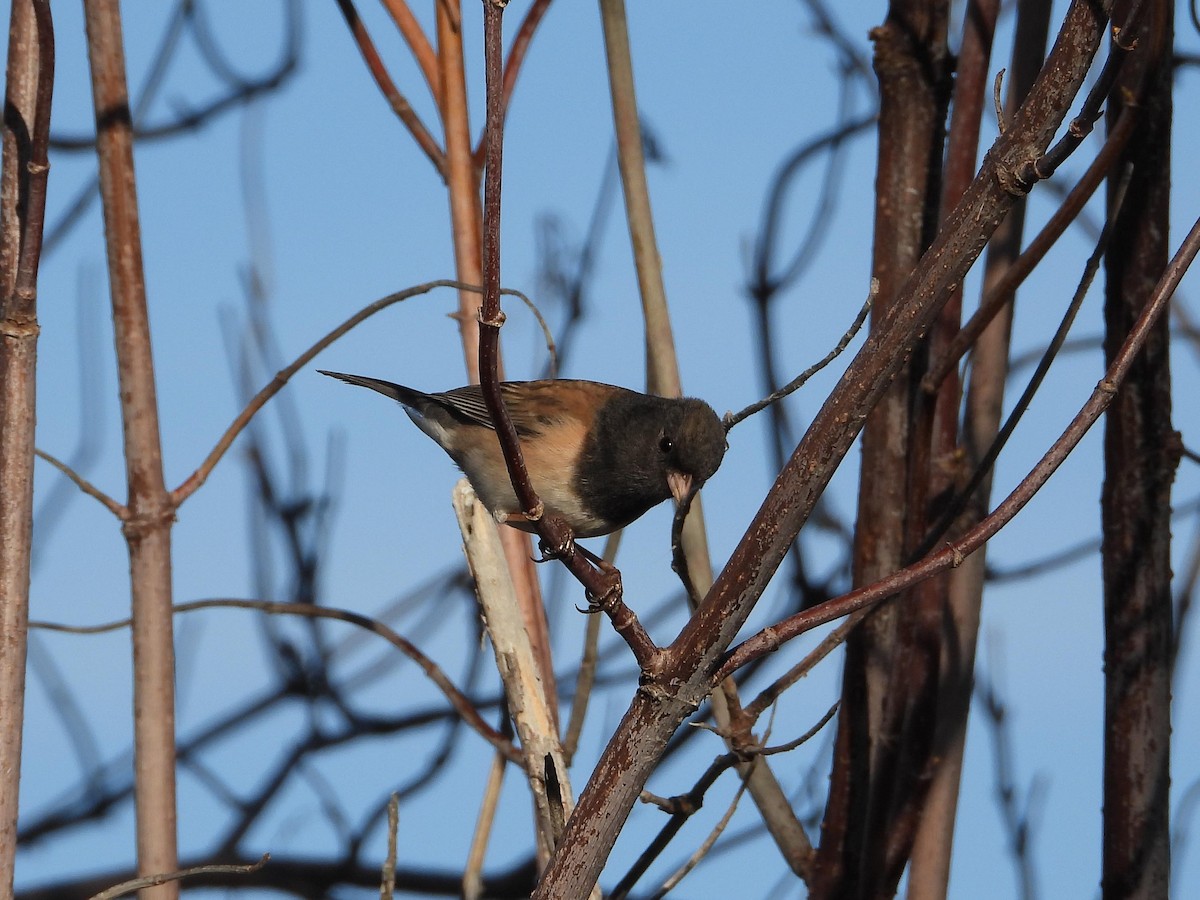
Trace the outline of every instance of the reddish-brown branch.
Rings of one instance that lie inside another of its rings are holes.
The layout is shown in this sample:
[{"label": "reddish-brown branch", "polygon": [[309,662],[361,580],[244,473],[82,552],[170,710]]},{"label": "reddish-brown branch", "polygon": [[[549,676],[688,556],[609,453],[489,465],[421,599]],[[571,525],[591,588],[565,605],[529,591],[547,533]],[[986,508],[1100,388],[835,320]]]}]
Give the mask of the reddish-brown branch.
[{"label": "reddish-brown branch", "polygon": [[[1147,332],[1145,351],[1134,362],[1125,389],[1115,398],[1104,424],[1104,483],[1101,494],[1105,688],[1102,849],[1102,890],[1105,898],[1156,898],[1169,896],[1171,884],[1170,782],[1172,703],[1171,495],[1182,442],[1173,426],[1169,320],[1164,315]],[[1168,263],[1171,180],[1173,3],[1150,3],[1142,26],[1116,36],[1122,47],[1138,43],[1139,51],[1118,77],[1108,109],[1110,122],[1125,112],[1136,112],[1139,124],[1122,157],[1133,171],[1125,203],[1120,203],[1125,185],[1110,177],[1107,194],[1114,237],[1106,257],[1105,356],[1111,359],[1142,312],[1154,302],[1156,285]],[[1125,0],[1117,8],[1133,17],[1139,4]]]},{"label": "reddish-brown branch", "polygon": [[11,894],[14,874],[21,761],[32,536],[37,344],[37,274],[40,261],[49,164],[47,152],[55,60],[53,27],[48,0],[17,0],[11,7],[3,131],[3,165],[0,181],[0,749],[0,894]]},{"label": "reddish-brown branch", "polygon": [[996,509],[957,540],[950,542],[941,550],[875,583],[856,590],[788,618],[748,639],[728,654],[713,676],[713,684],[753,661],[779,649],[783,644],[816,627],[873,605],[937,573],[958,565],[993,536],[1022,509],[1062,463],[1112,401],[1182,277],[1200,250],[1200,220],[1196,220],[1179,249],[1096,389],[1066,429],[1032,470]]},{"label": "reddish-brown branch", "polygon": [[[898,293],[934,237],[939,217],[945,116],[951,82],[950,57],[947,41],[949,3],[918,0],[891,0],[885,22],[871,31],[880,101],[872,275],[881,288],[871,316],[874,331],[904,299]],[[891,796],[907,793],[917,767],[895,773],[897,755],[904,746],[903,715],[896,710],[922,692],[913,660],[901,666],[905,623],[893,606],[874,611],[849,637],[842,681],[842,703],[813,891],[816,895],[888,893],[878,848],[891,829],[888,814]],[[865,423],[862,439],[858,505],[853,550],[853,583],[870,583],[903,565],[908,547],[906,533],[922,513],[928,463],[928,435],[914,430],[912,384],[927,353],[922,345],[914,350],[914,360],[899,370]],[[941,314],[956,320],[954,290]]]},{"label": "reddish-brown branch", "polygon": [[[445,136],[447,167],[447,187],[456,270],[460,280],[473,284],[482,283],[482,214],[479,192],[479,172],[472,158],[469,105],[467,96],[464,53],[458,0],[438,0],[435,11],[440,82],[442,87],[440,112]],[[501,539],[538,659],[550,706],[557,707],[548,628],[529,537],[513,529],[501,529]],[[468,380],[472,383],[479,383],[479,297],[463,290],[459,296],[458,322]]]},{"label": "reddish-brown branch", "polygon": [[[138,862],[141,875],[178,870],[176,838],[174,664],[171,610],[171,528],[176,510],[163,479],[155,380],[142,260],[133,153],[132,123],[127,91],[121,19],[117,0],[84,0],[96,119],[100,182],[114,321],[130,513],[122,528],[129,548],[133,617],[135,762]],[[178,886],[173,883],[146,890],[145,897],[164,900],[178,896]]]},{"label": "reddish-brown branch", "polygon": [[428,38],[423,31],[405,0],[382,0],[384,6],[391,16],[421,70],[433,98],[440,108],[441,88],[437,56]]},{"label": "reddish-brown branch", "polygon": [[[500,121],[504,122],[527,51],[535,33],[552,0],[533,0],[522,21],[514,38],[504,65]],[[487,123],[473,154],[476,166],[482,169],[485,159],[487,136]]]},{"label": "reddish-brown branch", "polygon": [[444,181],[447,177],[445,153],[405,97],[395,85],[370,36],[360,18],[352,0],[337,0],[340,9],[368,68],[392,110],[407,128],[418,145],[426,154]]},{"label": "reddish-brown branch", "polygon": [[626,640],[644,672],[654,668],[659,651],[634,614],[622,601],[619,573],[615,569],[605,573],[593,565],[573,546],[573,537],[563,521],[543,515],[544,507],[532,486],[524,462],[517,433],[502,399],[498,372],[499,330],[505,320],[499,304],[500,262],[500,213],[503,131],[503,110],[501,100],[501,30],[503,3],[484,0],[485,71],[487,82],[487,163],[485,167],[483,218],[483,298],[479,318],[479,373],[482,392],[497,433],[515,491],[527,519],[536,523],[538,533],[547,546],[560,555],[565,565],[584,586],[595,605],[610,616],[619,634]]}]

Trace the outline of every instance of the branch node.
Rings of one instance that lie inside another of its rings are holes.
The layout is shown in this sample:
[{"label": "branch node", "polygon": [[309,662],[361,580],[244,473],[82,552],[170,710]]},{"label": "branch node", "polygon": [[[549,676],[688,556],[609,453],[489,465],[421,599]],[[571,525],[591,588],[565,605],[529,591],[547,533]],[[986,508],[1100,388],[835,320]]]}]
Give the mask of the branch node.
[{"label": "branch node", "polygon": [[996,169],[996,179],[1003,190],[1013,196],[1022,197],[1029,193],[1033,183],[1043,177],[1037,170],[1037,161],[1017,166],[1012,166],[997,160]]},{"label": "branch node", "polygon": [[22,339],[39,336],[40,332],[40,326],[36,320],[22,321],[12,318],[6,318],[0,322],[0,336],[18,339]]},{"label": "branch node", "polygon": [[1123,39],[1126,29],[1119,25],[1114,24],[1111,29],[1111,36],[1113,44],[1122,50],[1128,52],[1137,48],[1139,41],[1135,36],[1129,44],[1123,43]]},{"label": "branch node", "polygon": [[503,326],[506,320],[506,315],[501,309],[497,309],[496,314],[491,317],[484,317],[483,307],[480,307],[477,315],[478,323],[482,326],[498,329]]}]

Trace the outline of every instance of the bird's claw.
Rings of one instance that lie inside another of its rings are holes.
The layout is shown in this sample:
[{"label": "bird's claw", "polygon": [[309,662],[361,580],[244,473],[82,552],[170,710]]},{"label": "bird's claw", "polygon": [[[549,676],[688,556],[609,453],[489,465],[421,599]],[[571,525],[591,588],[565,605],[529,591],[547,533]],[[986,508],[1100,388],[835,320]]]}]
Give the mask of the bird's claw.
[{"label": "bird's claw", "polygon": [[533,560],[538,564],[557,559],[568,560],[574,556],[577,548],[574,538],[569,529],[564,529],[564,538],[556,545],[539,538],[538,547],[541,556]]}]

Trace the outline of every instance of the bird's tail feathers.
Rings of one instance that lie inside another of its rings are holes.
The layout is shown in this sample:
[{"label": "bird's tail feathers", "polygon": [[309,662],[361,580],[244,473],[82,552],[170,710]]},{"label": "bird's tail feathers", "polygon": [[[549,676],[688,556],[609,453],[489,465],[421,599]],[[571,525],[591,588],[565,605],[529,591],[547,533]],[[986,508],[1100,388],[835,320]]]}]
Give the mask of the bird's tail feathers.
[{"label": "bird's tail feathers", "polygon": [[418,408],[430,399],[427,394],[389,381],[362,376],[323,370],[317,370],[322,374],[335,378],[352,385],[365,387],[380,393],[410,408]]}]

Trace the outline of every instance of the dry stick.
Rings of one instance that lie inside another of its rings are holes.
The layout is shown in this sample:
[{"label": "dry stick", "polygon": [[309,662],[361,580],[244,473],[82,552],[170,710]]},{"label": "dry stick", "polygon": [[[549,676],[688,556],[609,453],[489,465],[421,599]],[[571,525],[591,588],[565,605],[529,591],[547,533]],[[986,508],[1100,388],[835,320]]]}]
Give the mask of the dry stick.
[{"label": "dry stick", "polygon": [[[482,288],[477,285],[449,279],[440,279],[417,285],[386,296],[356,312],[317,341],[277,374],[252,398],[227,429],[197,469],[172,491],[172,502],[178,507],[207,480],[212,470],[253,417],[270,399],[282,389],[295,374],[335,341],[370,317],[391,306],[440,287],[456,288],[461,292],[481,292]],[[520,297],[533,309],[532,302],[518,291],[505,288],[500,292]],[[544,325],[544,319],[538,314],[539,322]]]},{"label": "dry stick", "polygon": [[381,875],[381,900],[393,900],[395,890],[398,832],[399,795],[393,792],[387,805],[387,852]]},{"label": "dry stick", "polygon": [[4,644],[0,657],[0,895],[11,894],[15,867],[27,648],[27,628],[32,547],[37,335],[37,275],[40,262],[48,171],[47,151],[55,59],[54,33],[47,0],[15,0],[11,7],[3,132],[3,171],[0,180],[0,434],[0,640]]},{"label": "dry stick", "polygon": [[1031,164],[1052,139],[1083,82],[1104,31],[1104,15],[1086,0],[1074,0],[1066,13],[1059,36],[1038,81],[1018,115],[986,155],[980,172],[902,290],[903,301],[883,318],[819,412],[701,606],[665,653],[661,679],[670,679],[670,691],[652,682],[636,694],[585,788],[560,847],[534,893],[536,899],[567,897],[576,885],[594,883],[662,748],[681,722],[701,701],[729,646],[779,566],[834,471],[860,431],[862,421],[917,339],[978,255],[993,230],[1015,201],[1037,178]]},{"label": "dry stick", "polygon": [[367,67],[393,111],[406,127],[418,145],[426,154],[444,181],[447,177],[445,153],[404,96],[395,85],[358,14],[352,0],[336,0]]},{"label": "dry stick", "polygon": [[[121,20],[118,0],[85,0],[84,6],[96,120],[100,183],[113,311],[130,514],[122,526],[130,558],[134,686],[134,742],[135,796],[139,872],[144,875],[178,870],[175,776],[174,654],[171,609],[171,532],[176,506],[164,483],[155,381],[144,279]],[[179,894],[174,882],[145,890],[146,900],[169,900]]]},{"label": "dry stick", "polygon": [[484,885],[482,875],[482,871],[486,856],[486,852],[497,810],[504,776],[507,769],[506,760],[497,752],[493,757],[484,791],[484,795],[464,870],[462,881],[463,900],[476,900],[483,896]]},{"label": "dry stick", "polygon": [[[600,6],[613,109],[618,161],[646,332],[647,368],[647,389],[651,393],[677,398],[683,394],[650,202],[624,0],[601,0]],[[761,813],[788,864],[797,873],[807,868],[812,848],[783,791],[766,763],[740,770]],[[701,497],[690,500],[691,513],[678,510],[673,529],[672,545],[678,548],[675,566],[691,599],[707,592],[712,583],[712,570]],[[740,718],[740,707],[735,684],[729,683],[713,699],[714,715],[723,730]]]},{"label": "dry stick", "polygon": [[242,865],[202,865],[171,872],[156,874],[130,880],[91,896],[90,900],[114,900],[143,889],[174,882],[198,875],[215,874],[249,874],[262,869],[270,859],[270,854],[264,854],[257,863]]},{"label": "dry stick", "polygon": [[492,516],[478,500],[466,479],[461,479],[453,491],[453,501],[485,626],[493,647],[508,706],[521,743],[525,769],[537,814],[537,841],[539,864],[543,865],[561,835],[562,824],[573,807],[568,768],[557,732],[555,713],[550,706]]},{"label": "dry stick", "polygon": [[[358,627],[385,639],[416,664],[437,688],[442,692],[463,721],[509,760],[519,764],[523,757],[508,739],[483,720],[471,701],[453,684],[440,667],[409,641],[382,622],[354,611],[313,604],[222,598],[193,601],[176,605],[171,610],[175,614],[211,609],[248,609],[274,615],[292,615],[341,621]],[[104,633],[128,627],[131,623],[130,618],[93,626],[70,626],[52,622],[32,621],[30,627],[65,633],[87,635]]]},{"label": "dry stick", "polygon": [[856,590],[788,618],[748,639],[728,654],[713,677],[713,683],[752,661],[776,650],[788,641],[820,625],[861,609],[869,608],[880,601],[940,572],[956,566],[993,536],[1022,509],[1062,463],[1112,401],[1154,324],[1168,304],[1170,297],[1200,249],[1200,222],[1198,218],[1156,287],[1152,296],[1102,379],[1080,411],[1039,462],[998,507],[956,541],[948,542],[946,548],[873,584]]},{"label": "dry stick", "polygon": [[384,6],[391,16],[421,70],[431,95],[440,108],[441,87],[438,72],[438,60],[432,46],[413,13],[405,0],[382,0]]}]

